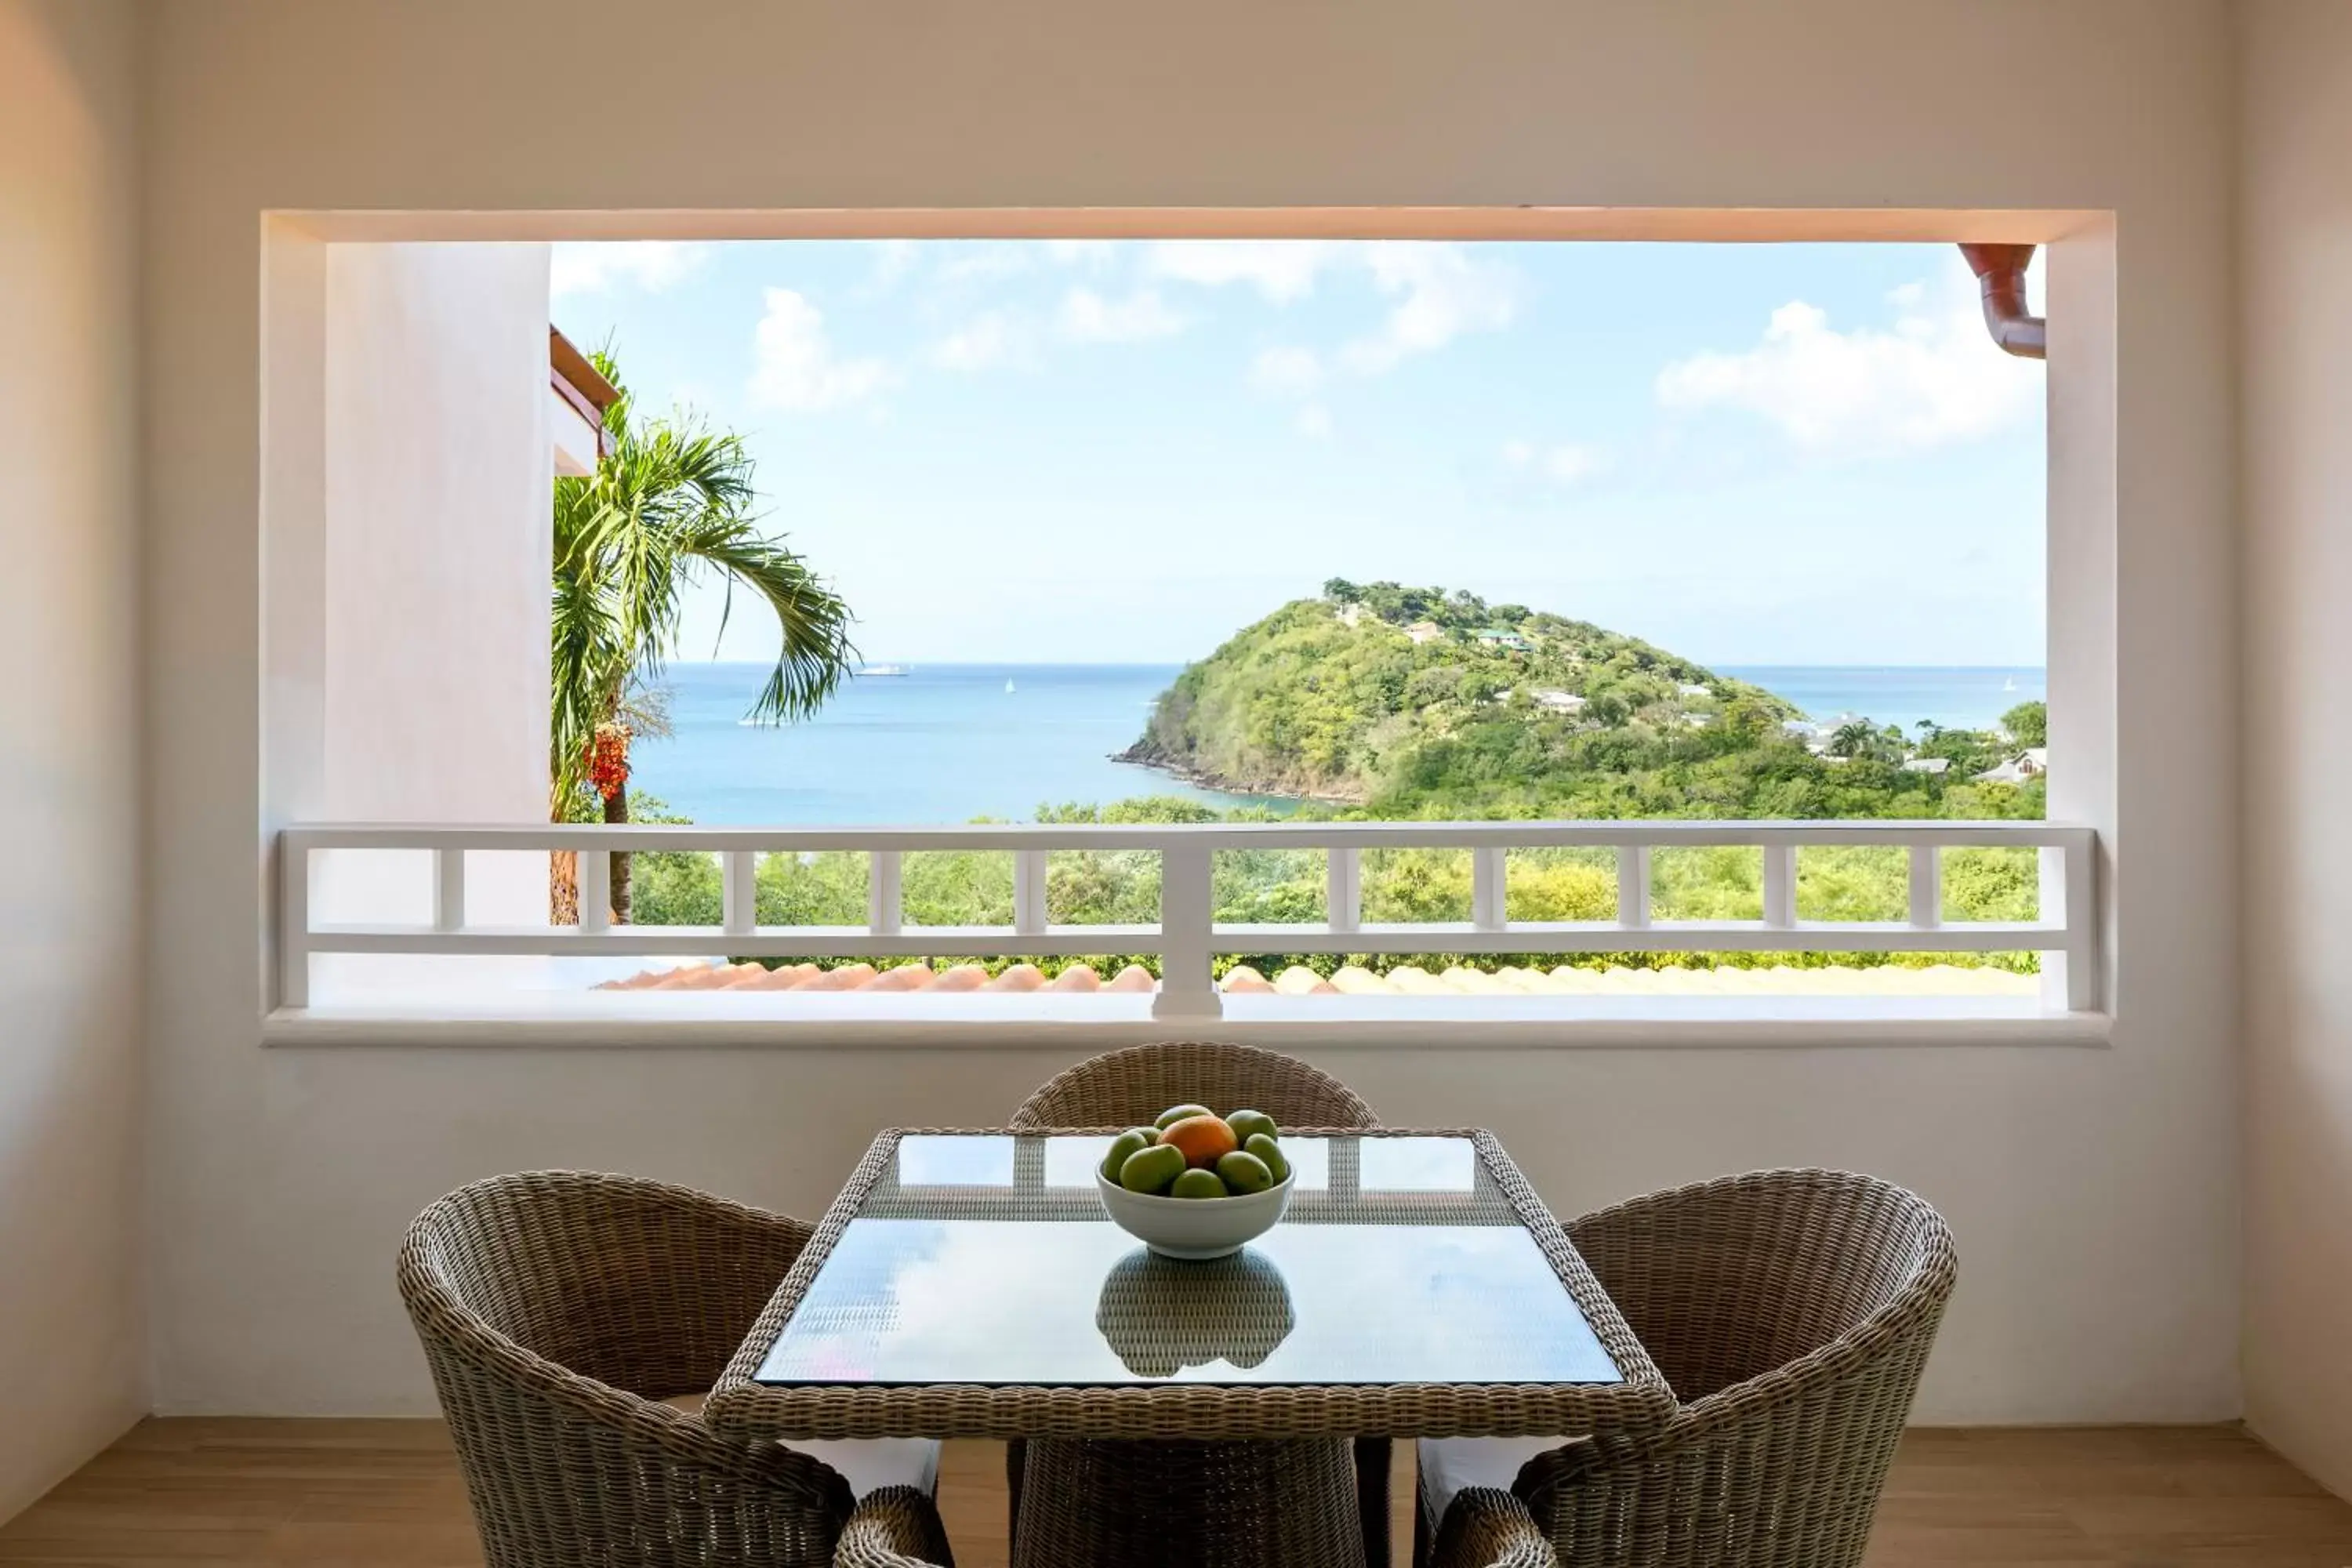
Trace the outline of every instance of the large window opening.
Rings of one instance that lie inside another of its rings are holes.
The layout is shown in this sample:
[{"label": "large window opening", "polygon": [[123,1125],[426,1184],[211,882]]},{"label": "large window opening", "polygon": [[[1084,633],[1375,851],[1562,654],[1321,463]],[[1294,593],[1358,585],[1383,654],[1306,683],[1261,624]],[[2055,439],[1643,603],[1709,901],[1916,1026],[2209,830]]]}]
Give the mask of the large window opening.
[{"label": "large window opening", "polygon": [[[894,998],[1038,996],[1197,1016],[1249,997],[1539,1007],[1613,999],[1818,995],[2047,1005],[2053,952],[2083,953],[2087,837],[2047,823],[2048,468],[2042,363],[2005,354],[1984,329],[1975,279],[1951,244],[1729,244],[1249,239],[815,240],[325,246],[324,613],[330,650],[324,821],[569,825],[569,837],[321,837],[300,890],[308,922],[350,937],[300,955],[315,999],[457,984],[593,998]],[[451,644],[420,669],[380,650],[412,587]],[[367,733],[354,700],[386,692],[425,754]],[[357,549],[388,526],[403,535],[388,566]],[[404,710],[451,709],[447,736]]]}]

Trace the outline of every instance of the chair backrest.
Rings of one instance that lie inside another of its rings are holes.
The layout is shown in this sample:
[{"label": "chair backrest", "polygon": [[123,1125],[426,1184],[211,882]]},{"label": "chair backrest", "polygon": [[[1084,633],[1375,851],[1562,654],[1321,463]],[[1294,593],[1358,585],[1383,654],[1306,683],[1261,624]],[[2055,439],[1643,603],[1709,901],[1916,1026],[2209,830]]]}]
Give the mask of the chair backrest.
[{"label": "chair backrest", "polygon": [[1685,1405],[1884,1329],[1925,1320],[1931,1333],[1953,1279],[1954,1255],[1948,1227],[1932,1208],[1910,1192],[1871,1177],[1830,1171],[1781,1170],[1729,1177],[1646,1196],[1572,1221],[1571,1237]]},{"label": "chair backrest", "polygon": [[853,1500],[847,1482],[820,1461],[781,1447],[723,1440],[698,1419],[652,1402],[652,1397],[709,1387],[806,1236],[806,1227],[694,1192],[632,1179],[567,1172],[497,1177],[462,1188],[427,1207],[411,1226],[397,1263],[400,1290],[425,1350],[492,1568],[627,1562],[648,1568],[708,1562],[711,1544],[758,1538],[775,1564],[826,1564]]},{"label": "chair backrest", "polygon": [[1844,1568],[1861,1562],[1880,1491],[1956,1275],[1955,1251],[1946,1222],[1918,1196],[1873,1177],[1797,1169],[1731,1177],[1644,1197],[1573,1221],[1570,1235],[1683,1404],[1663,1432],[1631,1444],[1575,1443],[1528,1461],[1513,1489],[1528,1502],[1566,1565],[1639,1562],[1663,1568],[1738,1563],[1745,1568]]},{"label": "chair backrest", "polygon": [[1263,1049],[1221,1042],[1164,1042],[1116,1050],[1076,1064],[1044,1084],[1015,1111],[1011,1125],[1017,1127],[1110,1127],[1146,1123],[1171,1106],[1197,1100],[1223,1114],[1246,1108],[1262,1110],[1286,1127],[1378,1128],[1381,1121],[1360,1098],[1340,1081],[1301,1061]]},{"label": "chair backrest", "polygon": [[772,1217],[700,1193],[635,1178],[568,1171],[501,1175],[464,1186],[428,1207],[414,1224],[400,1263],[404,1297],[467,1351],[499,1361],[503,1345],[610,1386],[651,1398],[709,1388],[756,1318],[798,1248]]}]

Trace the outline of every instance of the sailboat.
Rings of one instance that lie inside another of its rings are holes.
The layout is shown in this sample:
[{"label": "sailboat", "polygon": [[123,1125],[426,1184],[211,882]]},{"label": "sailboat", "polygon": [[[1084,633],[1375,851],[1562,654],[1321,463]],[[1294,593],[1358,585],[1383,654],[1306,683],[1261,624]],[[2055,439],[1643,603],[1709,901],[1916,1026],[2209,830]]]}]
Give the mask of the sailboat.
[{"label": "sailboat", "polygon": [[1004,687],[1004,691],[1009,694],[1015,692],[1016,689],[1013,679],[1008,679]]},{"label": "sailboat", "polygon": [[2012,677],[2006,679],[2003,687],[2004,692],[2013,692],[2018,689],[2015,680]]}]

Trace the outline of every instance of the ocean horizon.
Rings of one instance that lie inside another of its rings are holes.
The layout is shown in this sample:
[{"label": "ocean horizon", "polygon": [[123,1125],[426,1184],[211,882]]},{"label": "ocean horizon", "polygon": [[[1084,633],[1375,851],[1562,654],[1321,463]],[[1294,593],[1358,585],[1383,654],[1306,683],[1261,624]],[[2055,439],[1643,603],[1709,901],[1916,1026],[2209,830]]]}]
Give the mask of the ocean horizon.
[{"label": "ocean horizon", "polygon": [[[1183,667],[1150,664],[900,664],[903,675],[856,677],[810,721],[780,728],[741,722],[771,668],[763,664],[699,662],[667,666],[672,736],[642,738],[634,748],[633,789],[698,822],[726,826],[926,825],[990,817],[1027,820],[1042,805],[1096,804],[1150,795],[1181,796],[1222,807],[1258,804],[1284,810],[1295,802],[1202,789],[1154,769],[1109,760],[1139,737],[1152,703]],[[1911,729],[1923,719],[1950,728],[1987,728],[2015,703],[2045,697],[2045,671],[2038,666],[1712,666],[1718,673],[1767,688],[1822,721],[1855,716]]]}]

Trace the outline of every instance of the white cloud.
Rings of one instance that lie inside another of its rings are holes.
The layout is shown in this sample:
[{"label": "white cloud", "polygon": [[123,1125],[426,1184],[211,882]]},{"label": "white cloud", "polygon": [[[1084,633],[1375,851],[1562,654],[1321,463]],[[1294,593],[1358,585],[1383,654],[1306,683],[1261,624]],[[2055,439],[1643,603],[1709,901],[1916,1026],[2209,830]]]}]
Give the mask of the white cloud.
[{"label": "white cloud", "polygon": [[1064,296],[1059,319],[1060,329],[1066,337],[1084,342],[1131,342],[1164,337],[1182,331],[1191,321],[1167,305],[1155,289],[1140,289],[1122,300],[1110,300],[1087,288],[1076,288]]},{"label": "white cloud", "polygon": [[1974,280],[1958,262],[1937,279],[1905,286],[1889,295],[1896,317],[1891,328],[1833,329],[1825,311],[1799,300],[1775,310],[1759,344],[1742,353],[1705,352],[1664,366],[1656,379],[1659,404],[1672,410],[1737,409],[1768,419],[1802,450],[1855,458],[1880,457],[1979,438],[2011,425],[2033,407],[2038,379],[2032,366],[2002,353],[1984,331]]},{"label": "white cloud", "polygon": [[712,257],[709,245],[664,241],[563,242],[551,247],[550,288],[551,296],[603,293],[625,283],[648,292],[660,292],[701,271]]},{"label": "white cloud", "polygon": [[1270,395],[1303,397],[1313,394],[1323,383],[1327,375],[1320,357],[1313,350],[1294,346],[1279,346],[1263,351],[1254,359],[1249,375],[1253,387]]},{"label": "white cloud", "polygon": [[989,310],[979,315],[940,341],[932,350],[932,363],[944,369],[967,373],[1028,363],[1034,358],[1033,332],[1025,321],[1005,310]]},{"label": "white cloud", "polygon": [[1148,256],[1145,268],[1152,277],[1213,287],[1239,282],[1253,285],[1270,300],[1286,303],[1312,292],[1319,272],[1340,258],[1346,247],[1327,240],[1170,240],[1154,243]]},{"label": "white cloud", "polygon": [[820,310],[803,295],[792,289],[771,288],[765,290],[765,312],[755,331],[755,362],[750,391],[757,404],[799,412],[813,412],[859,402],[882,394],[897,384],[897,377],[886,361],[875,357],[842,358],[835,353]]},{"label": "white cloud", "polygon": [[1519,292],[1518,274],[1503,263],[1474,259],[1462,247],[1448,243],[1383,241],[1361,247],[1378,289],[1397,300],[1379,331],[1343,346],[1341,363],[1361,374],[1381,374],[1411,355],[1440,350],[1464,333],[1496,331],[1508,324],[1516,314]]},{"label": "white cloud", "polygon": [[1093,268],[1107,264],[1116,256],[1116,242],[1107,239],[1066,239],[1046,240],[1045,248],[1049,259],[1058,265]]},{"label": "white cloud", "polygon": [[1563,486],[1575,486],[1606,472],[1611,466],[1610,455],[1601,448],[1584,443],[1562,443],[1545,447],[1522,439],[1506,442],[1502,450],[1506,464],[1516,469],[1538,475]]},{"label": "white cloud", "polygon": [[940,281],[950,284],[992,281],[1029,272],[1034,264],[1034,255],[1023,243],[991,243],[950,258],[938,268]]},{"label": "white cloud", "polygon": [[1320,403],[1309,402],[1300,406],[1295,420],[1295,426],[1299,434],[1312,439],[1327,439],[1333,431],[1333,422],[1328,408]]},{"label": "white cloud", "polygon": [[919,248],[914,241],[904,238],[889,238],[873,242],[875,265],[871,286],[876,291],[886,291],[893,288],[915,268],[919,258]]}]

